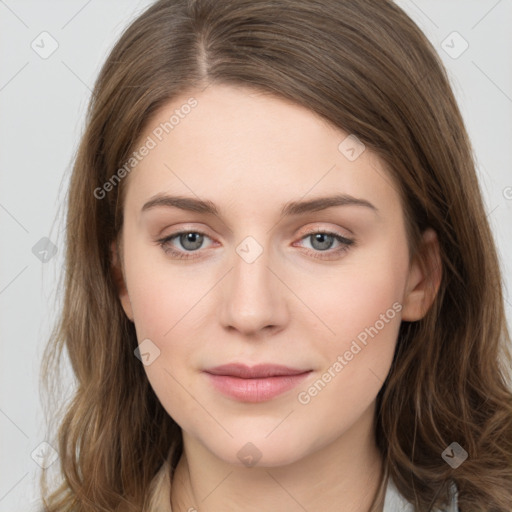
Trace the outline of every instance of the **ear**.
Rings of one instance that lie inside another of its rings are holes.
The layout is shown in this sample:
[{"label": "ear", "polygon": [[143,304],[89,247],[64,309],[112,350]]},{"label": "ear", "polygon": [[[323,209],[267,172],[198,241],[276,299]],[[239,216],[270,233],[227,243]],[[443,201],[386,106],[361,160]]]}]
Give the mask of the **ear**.
[{"label": "ear", "polygon": [[442,274],[442,269],[439,245],[437,235],[435,231],[430,228],[423,233],[421,242],[416,255],[414,257],[410,267],[403,301],[402,320],[407,321],[417,321],[424,317],[434,301],[440,285]]},{"label": "ear", "polygon": [[113,241],[111,245],[111,259],[112,263],[111,268],[119,298],[124,311],[128,318],[133,322],[133,312],[127,289],[123,271],[117,246],[116,241]]}]

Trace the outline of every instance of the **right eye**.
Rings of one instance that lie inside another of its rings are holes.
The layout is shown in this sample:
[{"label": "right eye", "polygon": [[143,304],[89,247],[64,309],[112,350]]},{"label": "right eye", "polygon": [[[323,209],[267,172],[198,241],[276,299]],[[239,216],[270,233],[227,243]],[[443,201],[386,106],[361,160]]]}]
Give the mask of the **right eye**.
[{"label": "right eye", "polygon": [[[173,257],[180,259],[188,259],[198,257],[188,255],[186,253],[197,252],[203,244],[205,237],[209,238],[205,233],[190,230],[188,231],[180,231],[158,240],[158,242],[166,254],[169,254]],[[175,239],[177,240],[183,249],[181,250],[176,248],[172,243]]]}]

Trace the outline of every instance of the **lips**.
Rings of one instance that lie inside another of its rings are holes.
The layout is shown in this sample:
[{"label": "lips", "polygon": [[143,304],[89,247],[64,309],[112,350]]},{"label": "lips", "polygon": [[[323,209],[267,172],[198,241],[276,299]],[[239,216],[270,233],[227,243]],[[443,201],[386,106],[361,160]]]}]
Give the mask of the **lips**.
[{"label": "lips", "polygon": [[229,364],[218,366],[204,371],[213,375],[220,375],[229,376],[246,379],[257,378],[265,378],[279,376],[286,376],[299,375],[309,371],[310,370],[298,369],[279,365],[269,364],[261,364],[250,367],[242,364],[238,364]]},{"label": "lips", "polygon": [[242,364],[228,364],[209,369],[204,372],[213,388],[229,398],[239,401],[256,403],[270,400],[298,386],[312,370],[306,370],[271,364],[262,364],[250,367]]}]

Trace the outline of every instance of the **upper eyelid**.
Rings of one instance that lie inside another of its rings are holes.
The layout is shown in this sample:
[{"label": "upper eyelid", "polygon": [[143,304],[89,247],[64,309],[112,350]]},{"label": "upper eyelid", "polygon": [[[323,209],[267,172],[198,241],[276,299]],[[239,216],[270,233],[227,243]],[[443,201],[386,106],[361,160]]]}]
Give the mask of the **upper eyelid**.
[{"label": "upper eyelid", "polygon": [[[341,228],[341,227],[336,228],[325,226],[321,226],[315,225],[315,227],[303,227],[298,230],[301,237],[318,232],[332,234],[340,236],[349,239],[355,236],[351,230],[345,227]],[[169,238],[180,234],[189,233],[199,233],[212,239],[216,238],[208,234],[209,229],[198,228],[190,227],[181,228],[176,231],[168,235],[160,237],[162,239]],[[339,232],[340,229],[346,232],[345,234]],[[310,224],[319,224],[317,223],[311,222]]]},{"label": "upper eyelid", "polygon": [[[348,237],[340,233],[335,230],[330,228],[317,227],[315,228],[307,229],[298,236],[299,240],[302,240],[317,233],[326,234],[330,236],[337,237],[354,243],[356,241],[352,236]],[[196,233],[206,237],[213,241],[215,244],[215,240],[209,235],[205,232],[200,229],[182,229],[180,230],[165,236],[158,239],[159,242],[167,241],[168,242],[173,239],[181,235],[189,233]],[[196,251],[186,251],[189,252],[198,252]]]}]

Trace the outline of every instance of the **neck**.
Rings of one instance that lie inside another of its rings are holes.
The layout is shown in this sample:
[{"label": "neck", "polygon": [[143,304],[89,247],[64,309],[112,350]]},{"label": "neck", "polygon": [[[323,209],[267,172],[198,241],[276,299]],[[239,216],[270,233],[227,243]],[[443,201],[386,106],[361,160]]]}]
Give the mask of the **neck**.
[{"label": "neck", "polygon": [[285,466],[271,467],[241,467],[226,463],[207,450],[203,445],[183,432],[184,447],[183,452],[173,476],[171,491],[172,512],[211,512],[221,510],[228,512],[243,510],[247,512],[266,510],[282,510],[302,512],[306,510],[321,510],[325,512],[383,512],[383,463],[375,442],[372,407],[367,412],[369,421],[360,422],[341,436],[314,452],[308,454]]}]

